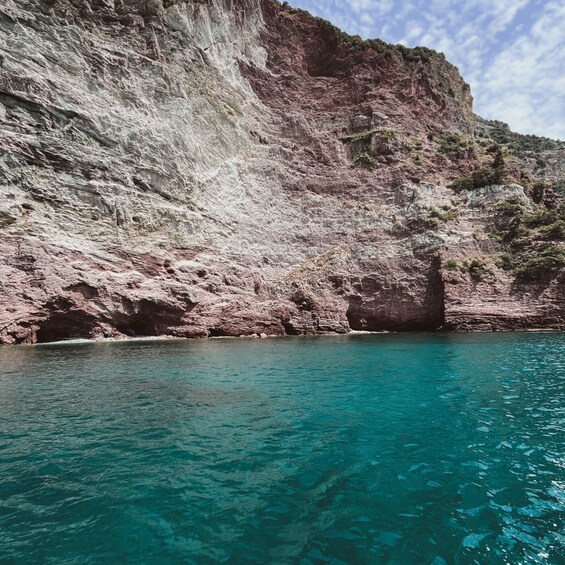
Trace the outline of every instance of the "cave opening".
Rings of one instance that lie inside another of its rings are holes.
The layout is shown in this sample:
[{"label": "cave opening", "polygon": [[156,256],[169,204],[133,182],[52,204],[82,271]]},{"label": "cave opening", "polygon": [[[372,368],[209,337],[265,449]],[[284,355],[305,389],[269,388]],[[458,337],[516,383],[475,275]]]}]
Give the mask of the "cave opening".
[{"label": "cave opening", "polygon": [[70,311],[66,312],[53,312],[51,316],[41,323],[40,327],[36,333],[36,343],[44,343],[74,339],[86,339],[91,338],[94,329],[96,325],[96,320],[92,315],[82,311]]}]

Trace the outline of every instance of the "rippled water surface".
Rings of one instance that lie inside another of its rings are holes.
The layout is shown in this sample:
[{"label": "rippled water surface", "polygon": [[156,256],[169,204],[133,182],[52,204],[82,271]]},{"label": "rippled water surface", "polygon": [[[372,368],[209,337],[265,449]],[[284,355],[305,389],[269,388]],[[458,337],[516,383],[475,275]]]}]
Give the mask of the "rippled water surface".
[{"label": "rippled water surface", "polygon": [[394,335],[258,340],[226,340],[64,345],[0,348],[0,563],[368,563],[424,564],[509,563],[563,563],[565,492],[564,426],[565,334]]}]

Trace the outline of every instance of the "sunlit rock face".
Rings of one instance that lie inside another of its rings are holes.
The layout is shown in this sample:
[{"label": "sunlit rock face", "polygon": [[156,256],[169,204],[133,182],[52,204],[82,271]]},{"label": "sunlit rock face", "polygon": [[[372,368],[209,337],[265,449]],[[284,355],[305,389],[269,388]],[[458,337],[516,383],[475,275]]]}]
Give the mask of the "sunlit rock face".
[{"label": "sunlit rock face", "polygon": [[[297,334],[356,330],[475,329],[564,327],[564,281],[558,272],[524,285],[496,265],[500,244],[490,236],[495,204],[517,194],[530,207],[531,201],[518,184],[492,188],[482,194],[455,194],[446,183],[472,169],[479,157],[469,148],[455,158],[437,151],[437,137],[448,131],[471,140],[475,131],[470,91],[453,67],[437,54],[353,48],[331,26],[270,0],[173,1],[149,0],[3,0],[0,13],[0,343],[30,343],[72,338],[168,335],[181,337]],[[481,257],[489,264],[480,278],[444,268],[447,260]],[[457,210],[448,221],[433,212]]]}]

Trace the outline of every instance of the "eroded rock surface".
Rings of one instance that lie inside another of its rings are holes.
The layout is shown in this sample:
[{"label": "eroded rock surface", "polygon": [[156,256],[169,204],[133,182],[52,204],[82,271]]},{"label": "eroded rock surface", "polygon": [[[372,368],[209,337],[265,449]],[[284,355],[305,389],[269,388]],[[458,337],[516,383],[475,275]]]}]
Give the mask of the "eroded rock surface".
[{"label": "eroded rock surface", "polygon": [[[521,282],[496,264],[502,248],[492,235],[496,204],[518,195],[526,207],[534,205],[521,186],[510,184],[468,194],[455,194],[446,184],[489,158],[469,146],[456,156],[438,151],[437,137],[449,132],[473,140],[474,125],[469,88],[443,57],[432,52],[356,48],[343,39],[331,26],[270,0],[176,2],[167,0],[3,0],[0,11],[0,343],[43,342],[69,338],[167,335],[184,337],[297,334],[362,330],[563,328],[565,276],[558,270],[533,282]],[[446,268],[446,263],[479,257],[489,265],[481,275]]]}]

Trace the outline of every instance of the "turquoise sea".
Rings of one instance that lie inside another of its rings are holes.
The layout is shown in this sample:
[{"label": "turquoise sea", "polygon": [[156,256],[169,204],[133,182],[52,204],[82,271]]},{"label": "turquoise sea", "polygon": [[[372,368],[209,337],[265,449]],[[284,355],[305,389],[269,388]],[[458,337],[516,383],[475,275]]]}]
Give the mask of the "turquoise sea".
[{"label": "turquoise sea", "polygon": [[521,334],[458,334],[365,335],[255,340],[223,340],[73,344],[0,348],[0,564],[178,563],[423,564],[564,564],[565,458],[565,333]]}]

